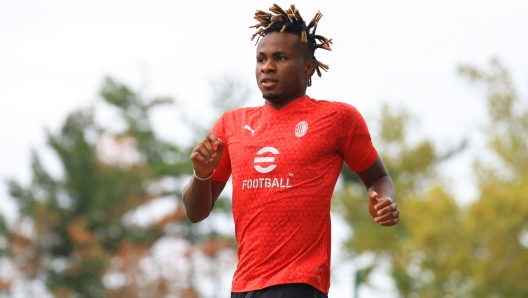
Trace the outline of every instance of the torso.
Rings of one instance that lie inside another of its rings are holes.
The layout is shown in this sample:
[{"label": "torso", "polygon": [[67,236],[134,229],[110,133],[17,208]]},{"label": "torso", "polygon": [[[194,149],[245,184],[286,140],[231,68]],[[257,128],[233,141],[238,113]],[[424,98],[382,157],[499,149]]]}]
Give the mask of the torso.
[{"label": "torso", "polygon": [[275,110],[268,106],[240,109],[225,114],[213,132],[225,141],[230,160],[233,188],[233,213],[239,250],[239,261],[233,281],[232,292],[243,292],[286,283],[307,283],[326,293],[329,287],[330,267],[330,199],[343,163],[343,155],[336,143],[336,138],[347,134],[347,130],[353,129],[355,122],[348,110],[353,108],[345,104],[313,100],[305,95],[279,110]]}]

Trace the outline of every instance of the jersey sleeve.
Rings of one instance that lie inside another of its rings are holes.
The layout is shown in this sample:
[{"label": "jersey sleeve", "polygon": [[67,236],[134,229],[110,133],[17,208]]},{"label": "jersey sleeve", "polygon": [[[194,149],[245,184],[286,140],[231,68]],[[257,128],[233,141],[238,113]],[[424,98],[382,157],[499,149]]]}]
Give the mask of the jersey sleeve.
[{"label": "jersey sleeve", "polygon": [[369,168],[375,161],[378,154],[371,141],[370,133],[369,133],[367,125],[363,117],[356,108],[346,104],[345,103],[343,109],[340,114],[342,118],[339,122],[341,127],[339,128],[342,133],[337,136],[336,143],[337,149],[342,155],[345,162],[350,170],[356,172],[360,172]]},{"label": "jersey sleeve", "polygon": [[214,126],[212,132],[216,137],[221,139],[224,143],[224,147],[222,156],[220,162],[215,171],[212,177],[212,180],[223,182],[227,182],[231,174],[231,165],[229,152],[228,147],[229,141],[228,128],[226,124],[226,114],[224,113],[218,120]]}]

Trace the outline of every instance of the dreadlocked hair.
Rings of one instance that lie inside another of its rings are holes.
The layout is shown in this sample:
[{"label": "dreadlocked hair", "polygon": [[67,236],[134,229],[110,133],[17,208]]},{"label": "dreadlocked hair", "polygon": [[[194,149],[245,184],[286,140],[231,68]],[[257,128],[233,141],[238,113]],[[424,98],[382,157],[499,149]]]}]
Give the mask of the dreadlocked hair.
[{"label": "dreadlocked hair", "polygon": [[[306,44],[311,53],[313,59],[316,63],[316,71],[319,77],[321,77],[321,69],[328,72],[329,66],[317,60],[314,55],[315,49],[322,48],[331,52],[330,44],[332,44],[332,40],[320,35],[315,34],[318,23],[323,15],[318,11],[307,26],[305,22],[293,3],[288,10],[284,10],[276,4],[269,8],[272,13],[257,10],[254,17],[259,23],[249,27],[259,29],[252,35],[251,40],[253,40],[258,35],[257,44],[260,38],[271,32],[285,32],[300,35],[302,43]],[[308,82],[308,86],[311,86],[311,77]]]}]

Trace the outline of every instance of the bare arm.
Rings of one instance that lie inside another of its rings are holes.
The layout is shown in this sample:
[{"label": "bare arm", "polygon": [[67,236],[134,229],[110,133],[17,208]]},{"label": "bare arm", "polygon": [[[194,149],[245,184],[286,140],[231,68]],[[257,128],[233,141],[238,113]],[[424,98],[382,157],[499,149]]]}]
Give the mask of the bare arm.
[{"label": "bare arm", "polygon": [[226,184],[226,182],[220,182],[209,179],[205,181],[201,181],[193,177],[189,183],[185,187],[183,193],[183,200],[187,216],[194,223],[198,222],[208,217],[213,208],[216,201]]},{"label": "bare arm", "polygon": [[[183,194],[183,201],[187,216],[194,223],[198,222],[208,217],[213,208],[216,201],[226,184],[226,182],[215,181],[210,179],[200,180],[193,176],[190,182],[184,187]],[[210,132],[205,139],[199,142],[192,152],[190,157],[193,164],[195,175],[203,179],[211,176],[218,165],[223,154],[224,142]]]},{"label": "bare arm", "polygon": [[371,167],[364,171],[356,173],[366,187],[369,194],[369,199],[368,204],[369,212],[377,223],[384,226],[391,226],[397,224],[399,220],[399,212],[395,200],[395,190],[391,179],[379,155]]}]

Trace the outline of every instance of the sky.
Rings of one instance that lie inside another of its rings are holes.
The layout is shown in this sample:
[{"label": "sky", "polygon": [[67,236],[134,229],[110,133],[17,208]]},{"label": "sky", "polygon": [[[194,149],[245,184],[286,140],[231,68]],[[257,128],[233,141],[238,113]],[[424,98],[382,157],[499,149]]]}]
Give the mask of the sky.
[{"label": "sky", "polygon": [[[178,116],[182,112],[207,124],[214,123],[211,112],[212,84],[225,77],[235,78],[251,87],[252,92],[247,104],[255,106],[263,103],[254,80],[255,56],[255,42],[250,41],[255,9],[266,10],[274,2],[233,0],[229,1],[116,1],[112,0],[74,1],[5,0],[0,3],[0,179],[13,178],[23,182],[30,181],[30,150],[34,149],[43,156],[46,165],[60,175],[60,169],[56,159],[45,147],[45,130],[57,131],[68,113],[75,109],[92,105],[98,101],[97,92],[105,76],[110,76],[148,94],[174,97],[179,105],[157,112],[154,124],[161,135],[172,141],[184,143],[191,138],[185,124]],[[456,71],[458,64],[469,64],[484,67],[492,57],[497,57],[511,71],[514,82],[526,100],[528,79],[528,2],[523,0],[431,0],[427,1],[409,0],[327,1],[297,1],[296,5],[305,19],[311,19],[319,9],[323,14],[317,33],[333,39],[333,52],[316,52],[317,59],[330,65],[330,70],[320,78],[315,78],[307,93],[313,98],[346,102],[356,106],[370,124],[377,117],[382,103],[406,108],[418,119],[412,130],[414,139],[432,138],[441,150],[455,145],[465,137],[470,139],[469,149],[441,167],[461,204],[466,204],[476,197],[476,191],[471,179],[471,162],[484,148],[479,133],[486,119],[483,90],[470,85]],[[0,186],[0,210],[9,218],[13,219],[17,211],[2,182]],[[278,2],[283,8],[291,2]]]}]

